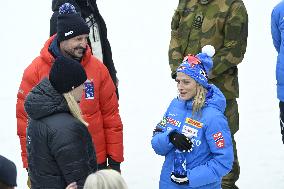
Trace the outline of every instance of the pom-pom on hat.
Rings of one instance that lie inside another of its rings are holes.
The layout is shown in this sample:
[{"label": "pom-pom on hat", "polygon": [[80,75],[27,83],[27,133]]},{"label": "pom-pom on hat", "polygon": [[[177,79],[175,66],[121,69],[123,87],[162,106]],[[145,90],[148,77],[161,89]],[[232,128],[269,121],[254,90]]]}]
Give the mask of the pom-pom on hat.
[{"label": "pom-pom on hat", "polygon": [[57,18],[57,38],[58,42],[64,41],[77,36],[85,34],[89,34],[89,28],[85,21],[81,16],[80,13],[77,13],[75,8],[72,4],[68,3],[65,3],[59,7],[59,14]]},{"label": "pom-pom on hat", "polygon": [[17,171],[16,167],[14,163],[8,159],[0,155],[0,182],[1,182],[10,187],[14,187],[17,186],[17,181],[16,183],[17,177]]},{"label": "pom-pom on hat", "polygon": [[72,59],[61,56],[56,59],[53,64],[49,74],[49,79],[51,84],[55,89],[55,90],[61,94],[68,92],[84,83],[87,79],[87,77],[86,73],[84,69],[80,63]]},{"label": "pom-pom on hat", "polygon": [[212,56],[213,57],[215,53],[215,51],[214,47],[210,45],[207,45],[202,48],[202,53],[200,53],[196,55],[190,55],[190,54],[186,56],[181,64],[177,69],[177,72],[181,72],[189,76],[194,79],[197,83],[201,84],[203,87],[207,88],[208,84],[208,75],[213,66]]}]

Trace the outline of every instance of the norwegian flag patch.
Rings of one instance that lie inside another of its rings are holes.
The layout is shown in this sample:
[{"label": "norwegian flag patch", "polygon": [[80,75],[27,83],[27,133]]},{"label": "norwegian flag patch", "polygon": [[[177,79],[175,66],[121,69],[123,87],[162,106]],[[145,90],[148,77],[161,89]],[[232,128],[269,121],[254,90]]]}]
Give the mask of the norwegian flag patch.
[{"label": "norwegian flag patch", "polygon": [[225,141],[223,136],[221,132],[217,132],[216,134],[213,134],[213,137],[217,148],[223,148],[225,145]]}]

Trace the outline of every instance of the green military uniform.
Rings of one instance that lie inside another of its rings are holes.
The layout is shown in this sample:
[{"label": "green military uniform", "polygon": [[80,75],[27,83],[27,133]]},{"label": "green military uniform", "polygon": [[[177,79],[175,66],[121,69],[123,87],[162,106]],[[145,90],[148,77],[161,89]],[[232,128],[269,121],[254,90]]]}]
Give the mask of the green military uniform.
[{"label": "green military uniform", "polygon": [[[174,78],[176,69],[183,59],[187,54],[196,54],[200,52],[203,46],[208,45],[214,46],[216,52],[213,58],[214,64],[212,71],[209,75],[209,81],[219,87],[225,96],[227,101],[227,107],[225,113],[228,120],[232,135],[233,135],[239,130],[239,122],[238,105],[236,100],[239,96],[238,75],[237,65],[242,61],[246,50],[248,30],[248,15],[244,3],[240,0],[180,0],[171,22],[171,38],[169,50],[169,62],[171,69],[173,78]],[[231,188],[238,188],[235,183],[239,176],[239,167],[235,142],[233,137],[235,157],[233,168],[231,172],[223,178],[222,185],[222,189]]]}]

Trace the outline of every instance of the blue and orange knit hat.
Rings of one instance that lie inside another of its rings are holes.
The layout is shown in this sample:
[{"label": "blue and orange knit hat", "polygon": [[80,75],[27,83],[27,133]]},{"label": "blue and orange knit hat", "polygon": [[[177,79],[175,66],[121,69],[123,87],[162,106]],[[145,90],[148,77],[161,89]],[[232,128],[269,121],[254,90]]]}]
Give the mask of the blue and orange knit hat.
[{"label": "blue and orange knit hat", "polygon": [[202,53],[200,53],[196,55],[192,55],[190,54],[185,57],[183,61],[177,69],[177,72],[181,72],[189,76],[204,87],[207,88],[208,84],[208,75],[210,71],[213,66],[213,63],[212,58],[215,53],[215,51],[214,47],[210,45],[207,45],[202,48]]}]

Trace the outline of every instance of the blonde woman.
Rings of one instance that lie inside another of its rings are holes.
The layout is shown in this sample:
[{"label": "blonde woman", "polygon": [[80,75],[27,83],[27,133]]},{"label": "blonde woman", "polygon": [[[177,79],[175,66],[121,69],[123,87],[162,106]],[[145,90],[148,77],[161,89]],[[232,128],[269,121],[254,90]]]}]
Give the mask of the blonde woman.
[{"label": "blonde woman", "polygon": [[31,188],[49,188],[60,189],[64,188],[71,183],[76,182],[78,188],[83,188],[83,185],[88,175],[97,170],[97,164],[95,152],[93,145],[92,140],[87,128],[88,124],[82,118],[80,109],[78,105],[84,90],[84,83],[87,79],[86,72],[79,62],[68,58],[60,57],[54,61],[49,75],[49,79],[45,78],[31,90],[26,99],[24,106],[29,118],[27,133],[28,171],[31,184]]},{"label": "blonde woman", "polygon": [[103,169],[105,170],[96,171],[98,172],[92,174],[87,177],[84,187],[84,189],[127,189],[127,186],[123,178],[120,173],[114,170],[110,169]]},{"label": "blonde woman", "polygon": [[203,50],[203,52],[196,55],[188,55],[177,69],[177,75],[176,80],[179,93],[178,98],[173,99],[164,116],[161,122],[156,126],[152,140],[152,146],[155,152],[159,155],[165,156],[165,160],[162,169],[160,178],[159,189],[191,189],[195,188],[202,189],[221,189],[221,178],[231,170],[233,162],[233,152],[231,136],[227,121],[223,113],[226,106],[226,101],[224,96],[218,88],[212,84],[208,84],[208,74],[213,65],[211,57],[215,54],[213,46],[206,46]]}]

